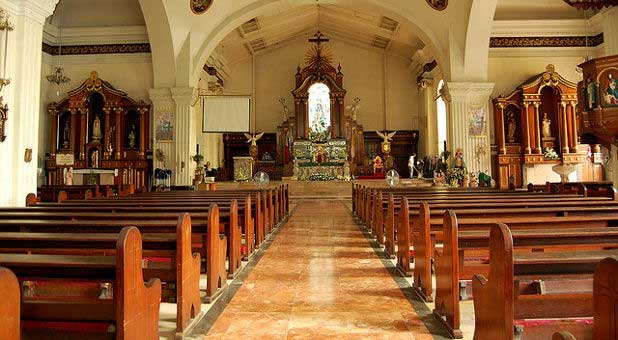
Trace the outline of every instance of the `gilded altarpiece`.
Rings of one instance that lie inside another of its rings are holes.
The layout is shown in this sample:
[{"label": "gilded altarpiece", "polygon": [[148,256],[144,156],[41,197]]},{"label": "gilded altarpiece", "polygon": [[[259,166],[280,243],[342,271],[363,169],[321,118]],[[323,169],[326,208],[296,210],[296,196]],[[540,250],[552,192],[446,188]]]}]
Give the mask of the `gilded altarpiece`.
[{"label": "gilded altarpiece", "polygon": [[[589,145],[579,144],[577,111],[578,95],[576,84],[565,79],[555,71],[554,66],[550,64],[543,73],[531,78],[507,96],[501,96],[493,100],[495,132],[497,155],[498,181],[500,188],[504,189],[510,186],[523,187],[533,180],[525,174],[528,169],[550,169],[546,174],[556,176],[551,171],[551,167],[558,164],[588,166],[591,162],[589,155]],[[598,176],[588,175],[588,171],[584,171],[581,180],[588,181],[596,180]]]},{"label": "gilded altarpiece", "polygon": [[68,97],[58,102],[53,102],[48,105],[48,112],[51,118],[50,151],[46,159],[47,185],[64,185],[66,180],[66,172],[71,167],[76,174],[83,174],[83,179],[73,184],[102,184],[115,185],[120,187],[131,184],[138,190],[147,186],[151,167],[146,155],[152,152],[148,149],[149,139],[150,105],[142,101],[135,101],[125,93],[116,89],[109,83],[99,78],[97,72],[93,71],[88,78],[77,88],[68,92]]}]

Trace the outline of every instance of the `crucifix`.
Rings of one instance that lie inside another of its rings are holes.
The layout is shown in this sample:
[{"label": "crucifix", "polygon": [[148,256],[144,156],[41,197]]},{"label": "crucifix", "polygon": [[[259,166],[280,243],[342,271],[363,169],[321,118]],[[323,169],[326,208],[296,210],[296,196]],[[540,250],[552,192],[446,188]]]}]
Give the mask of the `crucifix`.
[{"label": "crucifix", "polygon": [[308,39],[309,42],[316,43],[318,47],[319,47],[321,43],[324,43],[329,42],[329,39],[324,37],[324,35],[318,30],[314,36],[314,38],[312,38]]}]

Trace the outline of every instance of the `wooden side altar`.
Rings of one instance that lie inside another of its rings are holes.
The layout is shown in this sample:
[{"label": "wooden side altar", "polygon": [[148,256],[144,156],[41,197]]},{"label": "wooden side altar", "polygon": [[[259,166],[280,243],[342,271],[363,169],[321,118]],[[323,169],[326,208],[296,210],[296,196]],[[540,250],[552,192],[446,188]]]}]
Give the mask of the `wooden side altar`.
[{"label": "wooden side altar", "polygon": [[[97,72],[93,71],[88,78],[77,88],[68,92],[68,97],[58,103],[53,102],[48,105],[48,112],[51,117],[50,151],[46,159],[47,185],[65,185],[65,174],[69,168],[75,169],[76,176],[80,173],[96,175],[89,177],[92,184],[112,184],[120,186],[132,184],[138,189],[147,187],[151,165],[146,156],[150,151],[148,147],[149,139],[149,116],[150,106],[142,101],[137,102],[121,91],[116,89],[109,83],[99,78]],[[101,174],[114,174],[112,179]]]},{"label": "wooden side altar", "polygon": [[578,181],[602,181],[602,171],[589,156],[592,152],[590,145],[580,144],[576,112],[578,97],[576,84],[567,80],[556,72],[554,66],[550,64],[543,73],[531,78],[506,97],[501,96],[493,100],[495,132],[497,147],[497,155],[495,159],[498,168],[497,181],[501,189],[509,188],[510,183],[519,189],[529,183],[538,184],[559,180],[560,176],[551,169],[559,165],[574,165],[579,167],[578,174]]}]

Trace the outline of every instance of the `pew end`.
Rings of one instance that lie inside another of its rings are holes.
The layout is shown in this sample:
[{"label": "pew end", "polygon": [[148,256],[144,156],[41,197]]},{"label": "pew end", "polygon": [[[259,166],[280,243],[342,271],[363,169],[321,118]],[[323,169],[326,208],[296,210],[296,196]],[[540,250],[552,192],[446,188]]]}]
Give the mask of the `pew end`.
[{"label": "pew end", "polygon": [[0,327],[0,339],[13,340],[19,340],[21,331],[20,327],[20,304],[21,294],[19,281],[12,271],[4,267],[0,267],[0,293],[2,296],[2,300],[0,304],[0,320],[2,320],[2,327]]}]

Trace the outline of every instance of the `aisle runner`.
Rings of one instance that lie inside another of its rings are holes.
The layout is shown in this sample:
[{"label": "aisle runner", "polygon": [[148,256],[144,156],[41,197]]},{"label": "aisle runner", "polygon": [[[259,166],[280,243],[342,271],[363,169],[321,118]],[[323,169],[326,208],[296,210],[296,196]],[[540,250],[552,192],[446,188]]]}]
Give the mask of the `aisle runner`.
[{"label": "aisle runner", "polygon": [[209,331],[205,339],[267,338],[272,339],[325,339],[330,338],[345,339],[433,339],[427,329],[355,223],[349,211],[342,203],[332,202],[305,201],[301,202],[286,225]]}]

